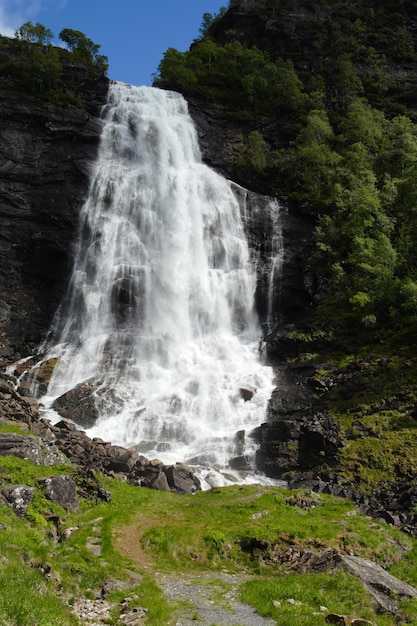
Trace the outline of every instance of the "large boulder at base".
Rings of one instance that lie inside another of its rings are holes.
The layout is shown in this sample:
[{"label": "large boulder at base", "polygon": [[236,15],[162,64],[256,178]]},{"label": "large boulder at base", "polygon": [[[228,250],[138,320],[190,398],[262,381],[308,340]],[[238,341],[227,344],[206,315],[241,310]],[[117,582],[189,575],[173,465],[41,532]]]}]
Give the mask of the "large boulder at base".
[{"label": "large boulder at base", "polygon": [[54,401],[52,406],[55,411],[64,418],[68,419],[85,428],[91,428],[95,423],[99,415],[94,395],[94,386],[88,383],[82,383],[59,397]]},{"label": "large boulder at base", "polygon": [[170,489],[178,493],[186,493],[188,494],[198,492],[201,488],[201,484],[198,478],[186,464],[182,463],[177,463],[163,468],[163,470],[167,478]]}]

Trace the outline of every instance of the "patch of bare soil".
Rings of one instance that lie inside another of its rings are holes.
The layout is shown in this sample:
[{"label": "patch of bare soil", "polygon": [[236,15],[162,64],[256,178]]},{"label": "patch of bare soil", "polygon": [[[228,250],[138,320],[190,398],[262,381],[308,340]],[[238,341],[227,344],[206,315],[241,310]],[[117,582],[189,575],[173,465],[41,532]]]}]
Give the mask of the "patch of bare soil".
[{"label": "patch of bare soil", "polygon": [[144,532],[150,527],[155,525],[155,521],[150,522],[137,516],[126,525],[118,528],[114,535],[115,546],[121,555],[129,559],[146,572],[153,573],[154,569],[151,555],[144,549],[141,543],[141,538]]}]

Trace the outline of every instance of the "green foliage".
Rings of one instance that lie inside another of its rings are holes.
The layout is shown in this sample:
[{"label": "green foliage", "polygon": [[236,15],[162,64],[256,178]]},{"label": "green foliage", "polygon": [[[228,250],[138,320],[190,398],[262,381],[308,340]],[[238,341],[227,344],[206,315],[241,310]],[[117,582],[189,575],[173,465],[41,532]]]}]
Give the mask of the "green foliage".
[{"label": "green foliage", "polygon": [[[200,37],[185,54],[169,48],[161,62],[155,84],[224,105],[232,116],[247,124],[243,151],[236,158],[234,173],[238,181],[262,191],[269,187],[272,192],[309,204],[317,216],[316,246],[312,261],[321,281],[320,314],[328,323],[342,327],[388,328],[394,318],[407,313],[407,323],[417,324],[412,285],[417,282],[417,131],[412,109],[409,113],[401,101],[413,103],[415,98],[393,67],[400,59],[415,60],[414,39],[409,24],[409,7],[383,3],[375,7],[359,8],[356,3],[349,3],[335,11],[331,7],[317,18],[312,61],[308,60],[295,31],[273,41],[266,30],[260,38],[249,30],[243,33],[222,28],[223,13],[216,16],[204,15]],[[273,21],[285,21],[289,5],[259,4],[259,10]],[[242,2],[229,2],[228,9]]]},{"label": "green foliage", "polygon": [[[359,612],[370,619],[375,619],[368,596],[352,577],[339,573],[312,575],[290,574],[277,562],[276,555],[295,547],[298,551],[309,550],[321,551],[329,547],[369,558],[389,569],[395,568],[404,580],[416,585],[415,541],[381,522],[375,524],[346,501],[329,496],[256,485],[221,488],[186,496],[134,487],[118,480],[106,478],[101,480],[113,497],[108,504],[82,500],[79,511],[70,513],[57,506],[52,512],[60,519],[60,533],[72,527],[72,534],[57,542],[55,525],[49,519],[51,504],[40,491],[37,495],[36,511],[22,519],[17,519],[11,509],[0,505],[0,552],[4,561],[0,576],[0,622],[6,624],[77,625],[70,611],[72,601],[81,595],[95,599],[106,580],[131,580],[131,569],[141,571],[143,563],[122,556],[117,549],[120,536],[135,537],[146,558],[148,572],[127,591],[115,591],[111,596],[116,603],[127,597],[131,606],[148,607],[147,622],[151,626],[163,626],[181,614],[184,607],[171,604],[164,598],[149,565],[150,558],[158,573],[179,572],[182,577],[205,572],[230,571],[257,575],[242,587],[242,597],[264,615],[271,616],[282,624],[289,623],[291,609],[294,624],[313,624],[322,603],[335,612]],[[38,478],[61,471],[65,468],[43,468],[14,457],[5,457],[1,460],[9,482],[37,485]],[[100,540],[101,554],[97,556],[87,549],[91,536]],[[350,592],[344,598],[340,597],[340,584]],[[216,600],[225,603],[226,587]],[[410,605],[407,613],[415,618],[416,610]],[[46,566],[52,575],[46,578],[42,573]],[[115,604],[114,624],[120,611]],[[394,624],[388,619],[382,618],[381,624]],[[288,598],[301,602],[290,606]],[[57,594],[57,583],[62,591]]]},{"label": "green foliage", "polygon": [[177,89],[187,94],[199,94],[210,100],[215,99],[220,102],[227,102],[238,109],[264,115],[278,110],[291,111],[301,109],[305,103],[305,96],[302,85],[290,60],[279,59],[275,62],[271,61],[267,53],[255,47],[249,47],[237,40],[221,45],[217,44],[209,35],[196,42],[188,52],[182,53],[172,48],[167,50],[159,66],[157,75],[154,82],[156,86],[167,87]]},{"label": "green foliage", "polygon": [[[0,65],[0,73],[5,85],[9,83],[16,87],[43,99],[61,105],[71,104],[78,106],[83,105],[80,96],[72,91],[68,84],[64,84],[62,77],[64,60],[68,60],[68,52],[60,48],[49,45],[54,36],[50,30],[40,23],[34,25],[30,22],[26,22],[17,30],[12,44],[7,40],[11,54],[6,62]],[[88,64],[93,72],[98,70],[105,73],[108,67],[107,58],[98,54],[99,46],[87,38],[82,33],[65,28],[63,32],[73,48],[72,54],[83,62]]]},{"label": "green foliage", "polygon": [[248,135],[248,146],[238,159],[237,158],[236,166],[246,178],[249,181],[258,176],[264,174],[267,166],[267,154],[266,156],[267,145],[262,134],[258,131],[254,131]]},{"label": "green foliage", "polygon": [[86,63],[93,65],[105,73],[108,71],[108,59],[106,56],[99,54],[101,46],[95,43],[80,31],[66,28],[60,31],[59,38],[68,45],[69,50],[73,53],[75,57]]},{"label": "green foliage", "polygon": [[42,45],[50,44],[54,37],[52,31],[41,24],[39,22],[34,25],[30,22],[26,22],[16,31],[15,36],[18,39],[31,43],[36,43]]}]

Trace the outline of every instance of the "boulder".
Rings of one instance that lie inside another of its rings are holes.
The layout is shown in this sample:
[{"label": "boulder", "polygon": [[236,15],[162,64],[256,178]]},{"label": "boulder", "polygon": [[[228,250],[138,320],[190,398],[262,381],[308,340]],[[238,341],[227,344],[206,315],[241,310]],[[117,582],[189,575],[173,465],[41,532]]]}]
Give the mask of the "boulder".
[{"label": "boulder", "polygon": [[54,476],[41,481],[41,484],[45,489],[48,499],[68,510],[77,510],[79,505],[76,490],[76,485],[73,479],[68,476]]},{"label": "boulder", "polygon": [[129,474],[133,469],[139,456],[135,449],[127,449],[121,446],[111,445],[106,446],[106,459],[104,464],[107,471],[112,471],[118,473],[120,472]]},{"label": "boulder", "polygon": [[367,559],[349,555],[339,555],[339,564],[348,572],[353,575],[361,581],[372,597],[377,611],[398,614],[399,608],[395,600],[401,600],[405,598],[417,598],[417,589],[407,583],[396,578],[378,565]]},{"label": "boulder", "polygon": [[251,400],[256,392],[257,391],[255,387],[251,386],[240,387],[240,395],[242,399],[246,402]]},{"label": "boulder", "polygon": [[99,415],[94,394],[95,386],[89,383],[82,383],[55,399],[52,406],[55,411],[61,416],[74,422],[85,428],[91,428],[95,423]]},{"label": "boulder", "polygon": [[239,455],[241,456],[234,457],[230,459],[229,460],[229,464],[231,469],[239,471],[251,471],[252,467],[248,456],[244,455]]},{"label": "boulder", "polygon": [[8,485],[2,487],[0,491],[3,502],[12,508],[18,517],[24,517],[28,507],[32,501],[35,492],[35,488],[24,485],[12,486]]},{"label": "boulder", "polygon": [[53,445],[49,445],[41,438],[30,435],[20,435],[12,433],[0,432],[0,456],[15,456],[23,459],[27,459],[32,461],[38,465],[47,466],[52,466],[58,463],[65,463],[65,456]]},{"label": "boulder", "polygon": [[201,489],[201,484],[198,478],[186,464],[182,463],[177,463],[177,464],[164,467],[163,470],[167,478],[168,483],[172,491],[185,494],[195,493]]}]

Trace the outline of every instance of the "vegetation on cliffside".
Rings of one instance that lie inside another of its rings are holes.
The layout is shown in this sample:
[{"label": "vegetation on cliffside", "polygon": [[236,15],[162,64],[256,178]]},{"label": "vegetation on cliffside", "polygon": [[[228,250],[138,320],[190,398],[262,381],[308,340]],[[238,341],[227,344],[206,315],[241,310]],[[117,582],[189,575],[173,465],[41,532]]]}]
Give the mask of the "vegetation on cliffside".
[{"label": "vegetation on cliffside", "polygon": [[417,59],[412,3],[386,1],[374,3],[355,1],[341,4],[330,0],[310,4],[294,1],[248,0],[231,2],[218,16],[205,16],[201,36],[185,54],[169,48],[161,61],[154,85],[178,90],[191,97],[222,105],[231,119],[240,119],[247,129],[247,141],[235,163],[233,177],[258,190],[271,192],[309,206],[317,219],[316,246],[312,260],[319,280],[319,310],[327,322],[345,330],[356,326],[368,333],[385,331],[399,325],[414,328],[417,320],[417,260],[415,243],[417,236],[417,131],[415,106]]},{"label": "vegetation on cliffside", "polygon": [[81,105],[82,101],[77,89],[70,85],[66,84],[63,78],[63,64],[76,63],[84,66],[92,75],[96,74],[100,76],[107,73],[108,67],[108,58],[99,54],[100,45],[96,44],[83,33],[72,29],[63,29],[58,37],[67,45],[68,49],[51,45],[54,35],[49,29],[40,23],[34,24],[26,21],[16,32],[14,40],[0,35],[0,73],[4,86],[8,84],[56,104],[70,104]]}]

